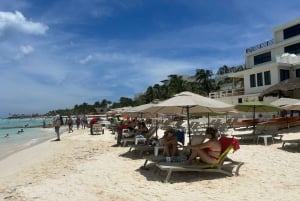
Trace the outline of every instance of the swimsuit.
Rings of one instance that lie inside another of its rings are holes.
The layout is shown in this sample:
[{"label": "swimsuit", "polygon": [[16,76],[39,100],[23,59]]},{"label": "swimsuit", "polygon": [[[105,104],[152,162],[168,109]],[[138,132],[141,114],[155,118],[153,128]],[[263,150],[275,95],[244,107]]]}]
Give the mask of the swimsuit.
[{"label": "swimsuit", "polygon": [[[210,152],[221,152],[219,151],[214,151],[209,147],[208,147],[203,150],[207,151],[207,153]],[[218,160],[219,156],[218,157],[208,154],[210,157],[216,160]]]}]

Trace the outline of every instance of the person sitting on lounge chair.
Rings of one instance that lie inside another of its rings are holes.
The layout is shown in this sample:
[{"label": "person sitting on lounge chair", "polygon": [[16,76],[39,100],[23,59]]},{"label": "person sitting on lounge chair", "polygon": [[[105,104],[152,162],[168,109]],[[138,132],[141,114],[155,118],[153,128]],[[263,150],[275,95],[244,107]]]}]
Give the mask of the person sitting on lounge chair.
[{"label": "person sitting on lounge chair", "polygon": [[163,155],[166,156],[170,156],[170,157],[174,156],[178,156],[177,138],[175,134],[175,130],[172,128],[168,128],[165,133],[162,139],[161,138],[161,142],[164,147]]},{"label": "person sitting on lounge chair", "polygon": [[138,125],[138,127],[136,131],[136,134],[139,138],[139,136],[144,137],[146,133],[147,134],[148,133],[148,129],[145,123],[146,122],[140,122]]},{"label": "person sitting on lounge chair", "polygon": [[200,159],[202,162],[209,163],[209,164],[216,163],[220,155],[221,151],[221,145],[217,137],[217,130],[214,128],[210,127],[206,129],[205,139],[206,138],[210,139],[206,142],[201,144],[195,145],[189,145],[188,148],[191,149],[191,154],[189,158],[186,162],[186,164],[191,164],[193,160],[197,157],[200,157]]}]

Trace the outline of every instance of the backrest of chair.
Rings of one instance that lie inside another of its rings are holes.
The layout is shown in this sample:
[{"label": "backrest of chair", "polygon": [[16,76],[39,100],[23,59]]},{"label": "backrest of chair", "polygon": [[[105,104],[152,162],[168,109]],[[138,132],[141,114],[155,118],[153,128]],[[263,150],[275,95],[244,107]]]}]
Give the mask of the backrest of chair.
[{"label": "backrest of chair", "polygon": [[145,138],[147,138],[147,139],[151,137],[152,137],[156,130],[156,127],[154,126],[149,128],[147,133],[145,134]]},{"label": "backrest of chair", "polygon": [[259,134],[257,135],[261,134],[264,134],[265,130],[266,124],[257,124],[255,127],[254,134]]},{"label": "backrest of chair", "polygon": [[222,149],[221,150],[222,154],[231,144],[233,147],[234,151],[238,150],[240,148],[239,143],[239,141],[235,138],[231,137],[227,137],[223,136],[225,137],[220,137],[219,140]]},{"label": "backrest of chair", "polygon": [[237,139],[235,138],[225,137],[221,137],[219,140],[219,141],[221,145],[221,153],[217,161],[216,165],[223,164],[224,161],[229,152],[233,149],[235,151],[239,149],[239,143]]},{"label": "backrest of chair", "polygon": [[95,124],[93,124],[93,129],[102,129],[102,125],[97,123]]},{"label": "backrest of chair", "polygon": [[274,135],[273,136],[277,134],[279,126],[280,125],[276,124],[272,123],[274,124],[268,124],[265,128],[265,130],[266,134],[270,135]]},{"label": "backrest of chair", "polygon": [[183,131],[177,130],[176,130],[175,134],[177,138],[177,141],[181,143],[182,143],[183,146],[185,142],[185,135]]}]

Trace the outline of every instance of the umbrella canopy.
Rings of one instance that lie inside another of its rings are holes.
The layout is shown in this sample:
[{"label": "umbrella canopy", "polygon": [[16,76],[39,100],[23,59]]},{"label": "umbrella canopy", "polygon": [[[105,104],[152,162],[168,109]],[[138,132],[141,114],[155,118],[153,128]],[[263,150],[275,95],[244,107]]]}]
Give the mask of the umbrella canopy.
[{"label": "umbrella canopy", "polygon": [[243,112],[252,112],[253,114],[253,127],[255,131],[255,120],[254,122],[255,117],[255,113],[258,112],[276,112],[280,110],[281,109],[277,107],[268,103],[266,103],[262,101],[247,101],[249,102],[244,102],[235,106],[235,110],[236,109]]},{"label": "umbrella canopy", "polygon": [[236,109],[243,112],[275,112],[280,110],[281,109],[277,107],[268,103],[261,101],[247,101],[249,102],[244,102],[235,106],[235,110]]},{"label": "umbrella canopy", "polygon": [[288,110],[300,110],[300,100],[298,100],[298,102],[288,105],[282,107],[283,109]]},{"label": "umbrella canopy", "polygon": [[299,102],[300,101],[299,99],[287,98],[280,98],[270,103],[272,105],[279,107],[281,107],[294,104]]},{"label": "umbrella canopy", "polygon": [[202,96],[191,92],[186,91],[175,95],[171,98],[161,102],[146,110],[144,110],[150,112],[154,113],[175,114],[181,114],[186,113],[187,117],[187,122],[189,138],[191,133],[190,131],[190,127],[189,122],[190,114],[203,113],[207,114],[212,113],[219,113],[231,111],[234,109],[234,106],[217,100],[205,97]]},{"label": "umbrella canopy", "polygon": [[[124,111],[123,110],[123,114],[131,116],[137,116],[144,117],[142,116],[148,113],[149,114],[151,113],[147,112],[143,112],[149,108],[153,107],[153,106],[157,104],[153,103],[147,103],[149,104],[138,105],[140,106],[131,107]],[[148,114],[147,118],[149,116]],[[151,117],[153,117],[152,115]]]},{"label": "umbrella canopy", "polygon": [[298,89],[300,89],[300,78],[292,78],[285,80],[278,83],[270,87],[262,92],[259,96],[263,97],[266,96],[278,95],[280,96],[285,95],[288,91],[292,91]]}]

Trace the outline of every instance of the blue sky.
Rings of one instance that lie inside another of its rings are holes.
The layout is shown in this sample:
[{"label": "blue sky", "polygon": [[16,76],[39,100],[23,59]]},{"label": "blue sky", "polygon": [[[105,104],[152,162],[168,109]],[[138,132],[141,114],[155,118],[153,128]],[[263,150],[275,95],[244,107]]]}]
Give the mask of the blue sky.
[{"label": "blue sky", "polygon": [[42,0],[1,0],[0,7],[0,66],[1,74],[0,89],[2,93],[0,100],[0,118],[16,113],[21,114],[42,113],[56,109],[72,108],[76,104],[85,102],[89,104],[106,99],[117,103],[120,97],[134,98],[137,94],[142,93],[150,86],[157,84],[171,74],[181,74],[194,75],[197,69],[210,69],[214,72],[221,66],[226,65],[231,66],[243,64],[245,49],[256,44],[272,39],[272,28],[300,17],[299,10],[300,4],[298,0],[283,1],[261,0],[244,1],[238,0],[212,0],[208,1],[194,0]]}]

